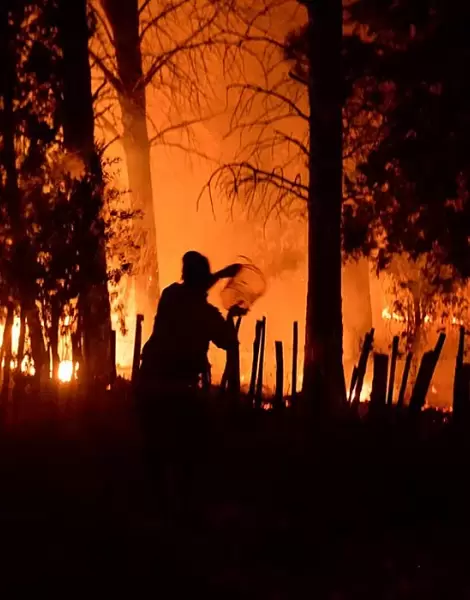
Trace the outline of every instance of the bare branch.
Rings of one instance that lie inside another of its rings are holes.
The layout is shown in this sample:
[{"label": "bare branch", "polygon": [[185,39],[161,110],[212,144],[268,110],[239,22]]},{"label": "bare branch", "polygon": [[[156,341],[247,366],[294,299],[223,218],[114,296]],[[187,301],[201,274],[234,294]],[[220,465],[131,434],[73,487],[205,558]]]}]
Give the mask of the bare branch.
[{"label": "bare branch", "polygon": [[98,87],[94,93],[93,96],[93,103],[95,103],[98,99],[102,91],[106,86],[108,82],[107,82],[106,78]]},{"label": "bare branch", "polygon": [[95,61],[97,65],[101,70],[109,83],[113,86],[117,93],[122,94],[124,93],[124,89],[122,83],[118,77],[105,65],[103,60],[99,57],[91,50],[90,53],[92,57]]},{"label": "bare branch", "polygon": [[[175,2],[171,3],[155,17],[149,20],[142,29],[140,33],[140,39],[142,40],[149,29],[157,27],[159,23],[186,4],[192,0],[180,0],[179,2]],[[140,12],[147,6],[148,6],[151,0],[147,0],[142,8]]]},{"label": "bare branch", "polygon": [[99,121],[103,123],[103,128],[111,133],[115,139],[120,139],[120,135],[117,129],[113,123],[103,114],[99,117]]},{"label": "bare branch", "polygon": [[[292,196],[302,201],[306,201],[308,197],[308,186],[302,183],[300,178],[294,179],[286,177],[281,169],[266,170],[258,167],[248,162],[234,162],[223,165],[214,171],[198,197],[198,205],[205,192],[208,192],[212,202],[214,185],[217,188],[221,183],[226,191],[228,186],[232,187],[229,194],[233,197],[239,196],[242,191],[244,186],[251,186],[255,189],[262,185],[272,186],[281,192],[281,198],[288,196]],[[228,174],[228,179],[223,180]]]},{"label": "bare branch", "polygon": [[110,43],[111,47],[114,47],[114,38],[108,24],[106,20],[101,13],[91,2],[89,5],[92,13],[96,18],[105,32],[109,43]]},{"label": "bare branch", "polygon": [[161,140],[168,134],[179,130],[186,129],[194,125],[207,121],[213,117],[208,117],[204,118],[198,118],[185,120],[175,124],[170,125],[165,128],[161,130],[149,140],[151,145]]},{"label": "bare branch", "polygon": [[278,100],[287,106],[299,117],[308,122],[309,116],[300,109],[291,99],[284,95],[272,89],[267,89],[257,85],[247,83],[249,84],[231,84],[228,89],[238,89],[249,90],[255,93],[260,95],[274,98]]},{"label": "bare branch", "polygon": [[144,1],[142,5],[139,9],[139,14],[142,14],[145,10],[150,4],[152,0],[144,0]]},{"label": "bare branch", "polygon": [[109,148],[112,145],[116,142],[120,140],[120,136],[118,135],[117,135],[104,145],[102,149],[103,153],[105,153]]}]

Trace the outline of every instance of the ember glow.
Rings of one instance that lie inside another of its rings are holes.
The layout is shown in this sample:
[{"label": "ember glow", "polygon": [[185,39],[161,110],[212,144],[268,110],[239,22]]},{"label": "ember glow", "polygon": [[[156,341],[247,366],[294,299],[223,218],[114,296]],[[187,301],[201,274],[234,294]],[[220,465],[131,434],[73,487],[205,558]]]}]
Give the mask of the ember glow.
[{"label": "ember glow", "polygon": [[65,360],[60,362],[58,372],[58,377],[61,382],[66,383],[71,382],[74,377],[77,378],[78,362],[75,366],[71,360]]},{"label": "ember glow", "polygon": [[[64,383],[70,382],[73,378],[77,379],[78,369],[78,362],[74,369],[73,362],[66,356],[70,354],[70,341],[67,336],[59,336],[59,355],[61,358],[58,371],[58,380]],[[12,358],[10,362],[10,366],[11,370],[15,370],[18,365],[18,353],[19,341],[21,330],[21,321],[19,317],[15,315],[12,327]],[[26,324],[25,341],[25,354],[22,359],[21,364],[21,372],[25,375],[34,376],[36,371],[32,357],[31,358],[29,348],[30,344],[28,328]],[[0,347],[3,343],[5,324],[0,322]],[[50,368],[50,376],[52,379],[52,362]],[[2,361],[2,369],[5,365],[5,358]]]},{"label": "ember glow", "polygon": [[390,311],[389,307],[387,307],[383,309],[382,314],[382,318],[386,320],[392,320],[400,322],[404,322],[405,318],[401,315],[400,315],[395,312],[390,312]]}]

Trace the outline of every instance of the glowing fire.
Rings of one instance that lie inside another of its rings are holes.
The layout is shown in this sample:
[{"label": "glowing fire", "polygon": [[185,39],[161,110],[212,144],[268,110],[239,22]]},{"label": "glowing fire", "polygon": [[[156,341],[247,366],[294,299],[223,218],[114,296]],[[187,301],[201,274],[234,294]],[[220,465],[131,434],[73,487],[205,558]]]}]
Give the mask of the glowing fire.
[{"label": "glowing fire", "polygon": [[386,320],[393,320],[401,322],[405,322],[405,318],[401,315],[400,315],[395,312],[390,312],[389,308],[387,307],[383,309],[382,314],[382,318]]},{"label": "glowing fire", "polygon": [[[13,357],[10,362],[10,369],[15,370],[18,365],[18,353],[19,341],[21,330],[21,321],[19,317],[15,315],[12,326],[12,351]],[[75,375],[77,378],[78,362],[74,368],[72,360],[60,360],[59,367],[58,377],[61,382],[70,382]],[[21,365],[21,372],[26,375],[34,376],[36,372],[33,359],[27,355],[22,358]],[[5,325],[0,323],[0,347],[3,343],[4,331]],[[25,341],[25,346],[28,346],[29,331],[26,324]],[[59,345],[60,347],[64,346],[64,336],[60,336]],[[67,325],[68,315],[64,320],[64,324]],[[2,360],[2,369],[5,365],[5,359]],[[51,369],[51,378],[52,376],[52,367]],[[61,353],[64,353],[63,348]]]},{"label": "glowing fire", "polygon": [[73,378],[77,376],[78,367],[79,367],[78,363],[75,364],[75,369],[73,362],[69,360],[65,360],[60,362],[58,372],[58,377],[60,381],[66,383],[71,382]]},{"label": "glowing fire", "polygon": [[370,382],[368,382],[364,381],[361,392],[360,397],[360,401],[361,403],[369,401],[370,399],[371,394],[372,390],[372,386]]}]

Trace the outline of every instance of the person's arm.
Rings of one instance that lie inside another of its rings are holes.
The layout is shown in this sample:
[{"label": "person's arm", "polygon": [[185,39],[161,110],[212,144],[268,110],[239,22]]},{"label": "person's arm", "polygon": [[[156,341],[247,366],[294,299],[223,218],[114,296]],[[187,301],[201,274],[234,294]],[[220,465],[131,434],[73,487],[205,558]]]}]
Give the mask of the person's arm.
[{"label": "person's arm", "polygon": [[212,274],[211,275],[209,284],[208,289],[214,286],[220,279],[229,278],[235,277],[241,269],[242,265],[237,263],[234,263]]},{"label": "person's arm", "polygon": [[238,343],[238,339],[237,334],[233,320],[233,316],[229,314],[225,320],[219,310],[212,306],[210,308],[211,334],[211,341],[219,348],[226,350]]}]

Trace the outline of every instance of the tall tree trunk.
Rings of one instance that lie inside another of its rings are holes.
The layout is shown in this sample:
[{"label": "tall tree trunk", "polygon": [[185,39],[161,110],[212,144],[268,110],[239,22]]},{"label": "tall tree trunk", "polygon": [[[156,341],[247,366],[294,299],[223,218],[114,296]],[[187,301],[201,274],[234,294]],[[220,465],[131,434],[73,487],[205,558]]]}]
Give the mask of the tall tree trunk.
[{"label": "tall tree trunk", "polygon": [[140,259],[136,267],[136,312],[145,316],[143,327],[145,340],[151,332],[153,314],[156,309],[159,293],[159,278],[156,242],[157,243],[151,174],[150,147],[146,116],[146,100],[139,31],[139,19],[138,0],[102,0],[102,4],[113,33],[119,83],[118,94],[122,116],[123,134],[123,145],[126,157],[128,177],[133,209],[142,211],[143,218],[135,222],[137,243],[140,247]]},{"label": "tall tree trunk", "polygon": [[10,301],[7,306],[7,312],[5,324],[1,354],[0,354],[2,361],[4,361],[2,384],[1,397],[3,402],[7,401],[9,396],[10,381],[12,354],[12,330],[14,318],[14,304]]},{"label": "tall tree trunk", "polygon": [[35,302],[34,298],[27,298],[24,302],[22,308],[25,312],[28,325],[31,344],[31,352],[34,363],[36,384],[40,383],[41,379],[47,379],[49,375],[49,362],[43,336],[40,316],[38,308]]},{"label": "tall tree trunk", "polygon": [[52,378],[56,383],[58,380],[60,359],[58,351],[59,335],[59,322],[61,310],[60,304],[57,298],[53,297],[51,303],[51,327],[49,333],[49,337],[51,350],[52,366]]},{"label": "tall tree trunk", "polygon": [[17,355],[17,366],[16,371],[20,376],[22,372],[22,364],[24,356],[24,352],[26,335],[26,316],[24,308],[21,305],[20,312],[20,328],[18,344]]},{"label": "tall tree trunk", "polygon": [[413,357],[411,367],[411,371],[410,382],[413,387],[417,378],[417,377],[422,356],[423,344],[423,323],[421,311],[421,304],[419,295],[412,292],[413,296],[413,329],[410,347],[411,352],[413,353]]},{"label": "tall tree trunk", "polygon": [[302,0],[308,9],[309,27],[309,49],[310,71],[309,77],[310,133],[309,189],[308,212],[308,279],[304,379],[304,398],[312,401],[315,408],[321,411],[336,412],[346,401],[345,385],[342,358],[343,331],[342,322],[341,270],[342,151],[342,89],[341,66],[342,31],[342,0]]},{"label": "tall tree trunk", "polygon": [[84,239],[80,268],[84,278],[81,293],[82,298],[84,349],[87,376],[89,381],[109,377],[109,362],[111,325],[110,304],[107,283],[106,253],[104,231],[104,224],[101,217],[102,199],[102,177],[100,161],[97,155],[94,140],[94,116],[88,46],[89,35],[86,0],[59,0],[59,40],[63,55],[63,109],[64,143],[68,151],[79,156],[83,162],[89,177],[89,181],[84,181],[77,191],[80,196],[90,227]]}]

